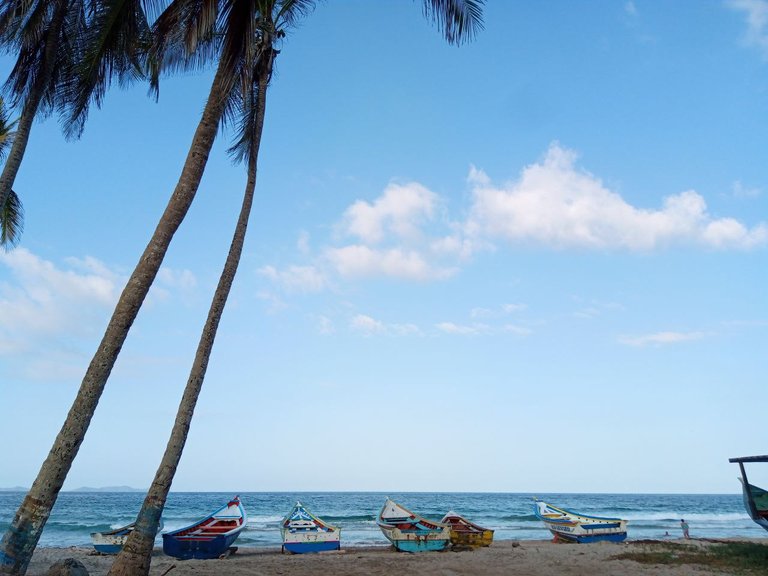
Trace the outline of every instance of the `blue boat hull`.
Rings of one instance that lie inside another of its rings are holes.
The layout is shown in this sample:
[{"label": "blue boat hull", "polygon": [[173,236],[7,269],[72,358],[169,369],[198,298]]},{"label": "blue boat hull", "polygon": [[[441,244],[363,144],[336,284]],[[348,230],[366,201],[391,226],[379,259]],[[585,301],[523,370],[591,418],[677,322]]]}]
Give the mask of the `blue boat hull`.
[{"label": "blue boat hull", "polygon": [[628,537],[626,532],[621,533],[602,534],[584,535],[575,536],[571,535],[564,535],[561,533],[557,533],[558,538],[578,543],[610,542],[622,542]]},{"label": "blue boat hull", "polygon": [[122,545],[100,545],[94,544],[94,549],[98,552],[102,554],[119,554],[122,549]]},{"label": "blue boat hull", "polygon": [[399,551],[414,553],[414,552],[437,551],[445,550],[450,544],[450,540],[400,540],[392,541],[393,546]]},{"label": "blue boat hull", "polygon": [[178,539],[171,535],[163,535],[163,550],[165,554],[182,560],[193,559],[215,559],[221,557],[235,541],[242,530],[242,529],[234,533],[217,536],[213,538],[202,540],[188,539],[190,538]]},{"label": "blue boat hull", "polygon": [[283,546],[284,550],[294,554],[311,553],[338,550],[340,549],[340,541],[327,541],[325,542],[313,542],[291,543],[285,543]]}]

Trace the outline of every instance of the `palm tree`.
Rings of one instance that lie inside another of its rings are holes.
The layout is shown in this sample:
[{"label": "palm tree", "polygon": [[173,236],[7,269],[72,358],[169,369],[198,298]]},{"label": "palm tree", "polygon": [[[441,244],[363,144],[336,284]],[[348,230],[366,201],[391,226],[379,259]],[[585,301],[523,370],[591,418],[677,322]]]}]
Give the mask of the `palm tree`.
[{"label": "palm tree", "polygon": [[[264,0],[255,4],[253,32],[245,53],[254,55],[243,60],[238,79],[240,111],[240,127],[237,142],[230,150],[240,162],[247,159],[247,182],[241,210],[226,262],[217,286],[200,340],[194,362],[178,410],[174,426],[163,457],[136,521],[136,526],[109,572],[109,576],[127,576],[148,575],[155,536],[170,488],[184,448],[195,408],[202,386],[217,330],[240,260],[255,190],[258,154],[260,148],[266,105],[267,88],[271,78],[274,60],[278,53],[274,46],[276,40],[284,37],[286,27],[310,9],[314,2]],[[457,41],[465,35],[449,27],[451,31],[445,33],[450,40]],[[182,11],[184,2],[177,2],[169,8]],[[443,17],[452,22],[450,15],[435,14],[439,23]],[[477,9],[473,16],[478,24],[482,15]],[[456,19],[460,26],[467,26],[463,16]],[[430,15],[433,3],[424,7]],[[470,26],[461,30],[475,30]]]},{"label": "palm tree", "polygon": [[[7,248],[15,246],[18,241],[23,225],[23,207],[17,195],[11,190],[4,204],[0,206],[0,245]],[[16,122],[10,120],[3,99],[0,97],[0,160],[4,159],[15,135],[14,129]]]},{"label": "palm tree", "polygon": [[[83,4],[81,0],[10,0],[2,3],[0,10],[0,46],[19,52],[16,62],[4,88],[13,95],[12,107],[23,106],[9,155],[0,176],[0,207],[6,207],[8,199],[13,195],[12,188],[23,158],[31,131],[33,120],[39,115],[46,116],[62,103],[57,89],[76,50],[74,44],[84,23]],[[18,235],[7,237],[3,245],[18,241]]]},{"label": "palm tree", "polygon": [[131,576],[148,575],[155,536],[162,512],[186,442],[194,411],[202,386],[217,330],[240,260],[255,192],[258,153],[260,146],[266,103],[267,88],[271,75],[272,65],[277,52],[272,47],[271,38],[278,37],[279,28],[271,30],[271,14],[267,13],[264,17],[259,17],[261,31],[260,54],[257,59],[255,83],[244,79],[253,89],[249,89],[242,102],[243,121],[241,131],[242,137],[233,150],[236,154],[244,154],[247,158],[247,181],[242,206],[226,261],[211,303],[207,319],[201,335],[193,365],[177,412],[176,419],[165,452],[136,521],[136,529],[132,532],[109,572],[109,576]]},{"label": "palm tree", "polygon": [[[156,71],[205,63],[213,54],[218,57],[216,70],[207,100],[176,187],[150,240],[120,297],[100,344],[87,370],[71,409],[38,475],[0,543],[0,574],[24,574],[46,521],[84,437],[107,380],[130,328],[157,273],[173,236],[184,218],[196,194],[216,134],[238,79],[256,77],[237,73],[256,63],[259,52],[254,46],[264,41],[256,25],[259,16],[270,14],[297,14],[315,3],[307,0],[174,0],[154,24],[155,44],[150,56]],[[449,42],[458,43],[472,36],[481,25],[482,0],[424,0],[424,14],[436,22]],[[146,534],[154,534],[161,509],[150,510],[157,502],[152,500],[145,503],[147,511],[139,529]],[[192,371],[200,370],[200,383],[205,369],[202,364]],[[185,437],[185,426],[182,420],[179,432]],[[155,74],[152,87],[158,87]],[[281,18],[272,18],[277,25]]]}]

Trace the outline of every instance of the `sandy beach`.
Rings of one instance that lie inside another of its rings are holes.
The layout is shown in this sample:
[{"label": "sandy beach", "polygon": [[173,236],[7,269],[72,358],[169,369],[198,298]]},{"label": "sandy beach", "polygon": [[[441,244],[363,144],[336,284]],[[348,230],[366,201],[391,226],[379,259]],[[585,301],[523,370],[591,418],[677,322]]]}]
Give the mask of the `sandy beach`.
[{"label": "sandy beach", "polygon": [[[241,548],[234,554],[224,559],[180,561],[164,555],[160,549],[155,550],[151,572],[152,576],[248,576],[270,576],[274,575],[315,576],[322,573],[343,576],[371,575],[378,576],[398,576],[402,574],[495,576],[499,575],[536,576],[598,574],[602,576],[668,576],[688,576],[696,574],[728,574],[697,564],[667,565],[640,563],[632,560],[615,558],[623,553],[663,551],[689,545],[707,549],[713,542],[697,540],[674,540],[662,542],[634,541],[620,544],[602,543],[586,545],[558,544],[548,541],[498,541],[488,548],[472,550],[414,554],[400,553],[389,547],[363,548],[348,548],[338,552],[304,555],[281,554],[278,549]],[[99,555],[87,547],[67,548],[41,548],[36,551],[28,572],[29,576],[42,576],[55,561],[70,557],[80,560],[93,576],[105,576],[114,557]]]}]

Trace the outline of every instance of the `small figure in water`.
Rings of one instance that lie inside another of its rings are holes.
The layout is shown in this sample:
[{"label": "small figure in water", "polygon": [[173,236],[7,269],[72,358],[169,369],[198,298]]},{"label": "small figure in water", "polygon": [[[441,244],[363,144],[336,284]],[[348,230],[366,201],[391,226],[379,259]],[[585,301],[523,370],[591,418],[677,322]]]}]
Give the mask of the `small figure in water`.
[{"label": "small figure in water", "polygon": [[689,526],[687,522],[683,519],[681,519],[680,523],[684,538],[686,539],[690,539],[689,532]]}]

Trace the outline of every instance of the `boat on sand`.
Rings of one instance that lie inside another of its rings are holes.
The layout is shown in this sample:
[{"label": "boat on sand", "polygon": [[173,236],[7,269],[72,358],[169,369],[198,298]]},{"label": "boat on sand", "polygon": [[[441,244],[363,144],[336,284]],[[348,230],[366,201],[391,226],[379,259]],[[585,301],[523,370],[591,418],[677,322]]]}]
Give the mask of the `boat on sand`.
[{"label": "boat on sand", "polygon": [[[91,541],[96,551],[102,554],[118,554],[122,549],[130,534],[135,529],[135,522],[132,523],[112,530],[90,533]],[[158,534],[163,528],[163,523],[161,519],[157,529]]]},{"label": "boat on sand", "polygon": [[482,527],[468,520],[455,512],[450,511],[442,518],[441,523],[447,524],[451,527],[450,536],[451,544],[455,547],[469,547],[473,548],[490,546],[493,539],[494,531],[490,529]]},{"label": "boat on sand", "polygon": [[191,559],[208,559],[219,558],[226,554],[230,547],[245,528],[247,521],[247,516],[239,497],[235,496],[231,501],[205,518],[189,526],[163,534],[163,550],[165,554],[182,560]]},{"label": "boat on sand", "polygon": [[388,498],[379,514],[377,522],[384,535],[398,551],[412,552],[433,551],[445,550],[450,545],[450,525],[432,521],[410,511]]},{"label": "boat on sand", "polygon": [[341,529],[327,524],[308,510],[298,501],[281,523],[281,533],[283,542],[282,550],[297,554],[302,553],[310,553],[336,550],[340,550],[340,543]]},{"label": "boat on sand", "polygon": [[536,499],[534,507],[535,514],[546,526],[554,536],[554,540],[579,543],[588,543],[604,541],[615,542],[620,542],[626,539],[628,520],[617,518],[591,516],[574,512],[556,507],[540,500]]}]

